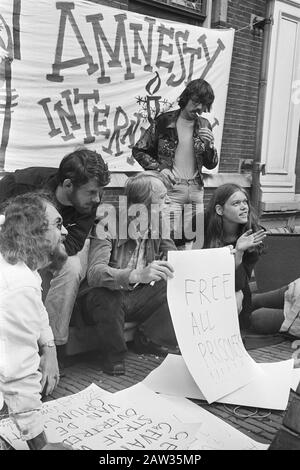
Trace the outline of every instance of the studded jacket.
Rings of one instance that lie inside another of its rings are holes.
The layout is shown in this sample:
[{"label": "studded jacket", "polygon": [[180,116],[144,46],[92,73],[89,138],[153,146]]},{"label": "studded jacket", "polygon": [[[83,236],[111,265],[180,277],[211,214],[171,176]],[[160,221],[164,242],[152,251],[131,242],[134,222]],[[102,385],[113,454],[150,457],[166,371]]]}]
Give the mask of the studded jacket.
[{"label": "studded jacket", "polygon": [[[180,113],[180,109],[174,111],[170,111],[162,114],[157,117],[150,126],[141,136],[137,143],[132,147],[132,155],[145,170],[156,170],[160,171],[166,168],[172,170],[174,163],[175,151],[178,144],[178,136],[176,123]],[[209,128],[211,131],[211,126],[208,120],[200,116],[195,122],[193,131],[194,153],[197,168],[201,184],[203,185],[202,166],[211,169],[215,168],[218,162],[217,150],[213,147],[211,148],[206,145],[199,135],[200,128]]]}]

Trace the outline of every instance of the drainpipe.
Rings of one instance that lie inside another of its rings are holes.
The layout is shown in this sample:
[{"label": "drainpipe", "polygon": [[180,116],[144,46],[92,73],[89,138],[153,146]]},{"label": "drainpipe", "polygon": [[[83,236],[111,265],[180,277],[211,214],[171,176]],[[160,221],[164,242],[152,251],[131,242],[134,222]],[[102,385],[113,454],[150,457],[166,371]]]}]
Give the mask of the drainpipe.
[{"label": "drainpipe", "polygon": [[[261,162],[262,139],[263,135],[263,126],[266,94],[267,78],[269,59],[270,44],[272,25],[272,17],[274,2],[276,0],[267,0],[266,13],[266,18],[262,21],[263,35],[263,40],[261,64],[260,73],[258,95],[257,118],[256,129],[255,152],[253,161],[252,178],[252,184],[251,199],[253,207],[255,208],[258,216],[261,214],[261,202],[260,179],[261,172],[264,171],[264,166]],[[261,27],[258,24],[257,27]]]}]

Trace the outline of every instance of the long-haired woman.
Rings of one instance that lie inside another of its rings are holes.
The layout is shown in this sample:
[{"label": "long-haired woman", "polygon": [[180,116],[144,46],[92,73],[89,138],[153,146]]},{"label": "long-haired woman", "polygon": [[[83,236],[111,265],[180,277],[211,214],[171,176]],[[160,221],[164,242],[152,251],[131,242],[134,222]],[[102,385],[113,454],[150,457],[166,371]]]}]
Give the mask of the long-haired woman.
[{"label": "long-haired woman", "polygon": [[222,185],[215,190],[208,205],[205,216],[205,233],[204,248],[214,248],[232,245],[235,258],[235,291],[243,294],[239,318],[241,327],[246,328],[250,326],[249,321],[251,310],[251,294],[249,286],[249,281],[254,265],[258,260],[266,233],[259,225],[251,207],[247,192],[239,185],[231,183],[227,183]]}]

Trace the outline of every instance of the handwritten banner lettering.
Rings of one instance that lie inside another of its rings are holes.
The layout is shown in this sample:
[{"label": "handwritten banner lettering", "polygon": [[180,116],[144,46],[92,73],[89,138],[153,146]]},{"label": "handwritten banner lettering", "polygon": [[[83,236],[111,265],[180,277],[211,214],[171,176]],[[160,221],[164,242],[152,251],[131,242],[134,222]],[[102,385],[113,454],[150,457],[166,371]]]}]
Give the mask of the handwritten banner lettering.
[{"label": "handwritten banner lettering", "polygon": [[207,116],[212,124],[217,147],[220,151],[233,42],[233,30],[212,30],[142,15],[131,12],[103,6],[84,0],[63,1],[41,0],[37,9],[34,2],[2,0],[0,20],[0,166],[8,170],[30,166],[57,166],[63,156],[79,145],[85,145],[100,152],[109,164],[111,171],[135,171],[141,167],[131,158],[131,148],[138,139],[143,128],[147,128],[156,114],[177,108],[176,100],[189,81],[196,78],[205,78],[213,86],[216,97],[211,113]]},{"label": "handwritten banner lettering", "polygon": [[[178,450],[187,449],[194,439],[200,425],[180,423],[167,412],[161,415],[160,419],[150,411],[146,413],[128,399],[112,395],[93,384],[86,389],[74,395],[43,404],[42,409],[44,417],[44,428],[49,442],[63,442],[79,450],[97,450],[101,449],[116,450],[141,450],[145,449]],[[10,443],[19,449],[23,448],[18,431],[9,418],[0,423],[0,434]]]}]

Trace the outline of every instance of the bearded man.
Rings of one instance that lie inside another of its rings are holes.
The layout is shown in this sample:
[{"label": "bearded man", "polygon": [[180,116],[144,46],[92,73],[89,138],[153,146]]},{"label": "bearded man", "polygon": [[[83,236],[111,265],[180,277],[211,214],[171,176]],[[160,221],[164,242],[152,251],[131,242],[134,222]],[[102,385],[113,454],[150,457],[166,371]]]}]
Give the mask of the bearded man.
[{"label": "bearded man", "polygon": [[49,444],[44,429],[41,407],[41,393],[50,394],[59,382],[59,371],[53,334],[49,325],[48,315],[41,298],[41,279],[37,271],[51,265],[54,270],[60,270],[68,257],[63,242],[68,233],[62,224],[62,218],[53,204],[46,195],[29,193],[14,198],[8,203],[0,220],[0,366],[0,390],[8,407],[10,417],[15,423],[20,432],[22,439],[27,441],[29,448],[33,450],[66,450],[63,444]]},{"label": "bearded man", "polygon": [[85,278],[89,243],[87,239],[94,222],[97,208],[100,203],[103,187],[109,183],[109,171],[100,154],[85,148],[81,148],[64,157],[58,168],[30,167],[7,174],[0,182],[0,205],[10,197],[30,191],[43,189],[51,192],[57,204],[58,210],[62,216],[63,223],[68,232],[64,242],[68,258],[62,269],[54,271],[48,267],[41,272],[43,283],[43,293],[45,305],[49,316],[50,325],[57,345],[67,344],[69,331],[69,324],[81,280]]}]

